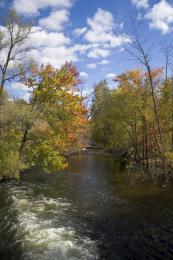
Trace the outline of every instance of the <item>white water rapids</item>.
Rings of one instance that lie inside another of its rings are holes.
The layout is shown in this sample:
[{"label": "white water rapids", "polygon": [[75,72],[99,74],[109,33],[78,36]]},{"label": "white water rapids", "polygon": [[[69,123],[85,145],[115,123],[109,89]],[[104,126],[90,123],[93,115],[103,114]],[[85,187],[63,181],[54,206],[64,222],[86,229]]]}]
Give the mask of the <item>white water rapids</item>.
[{"label": "white water rapids", "polygon": [[67,212],[74,210],[72,205],[64,199],[60,198],[48,198],[43,195],[33,196],[33,191],[32,187],[26,186],[17,186],[9,188],[9,198],[12,203],[11,210],[15,212],[16,220],[11,228],[15,229],[15,237],[16,243],[19,243],[22,250],[22,259],[30,260],[81,260],[88,260],[97,259],[97,251],[96,242],[91,240],[89,237],[79,234],[80,226],[77,229]]}]

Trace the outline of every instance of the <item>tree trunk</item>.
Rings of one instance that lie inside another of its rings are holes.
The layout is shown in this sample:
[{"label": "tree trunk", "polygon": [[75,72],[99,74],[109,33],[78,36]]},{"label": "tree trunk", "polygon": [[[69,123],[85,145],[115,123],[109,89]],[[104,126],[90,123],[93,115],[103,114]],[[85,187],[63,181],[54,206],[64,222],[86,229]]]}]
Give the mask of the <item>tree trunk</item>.
[{"label": "tree trunk", "polygon": [[2,78],[0,84],[0,106],[2,102],[2,97],[4,86],[6,80],[6,76],[7,70],[9,64],[12,51],[13,48],[13,44],[11,44],[7,57],[5,64],[2,70]]},{"label": "tree trunk", "polygon": [[26,143],[29,130],[29,128],[27,127],[24,132],[22,139],[22,141],[20,147],[20,151],[19,149],[20,156],[21,158],[24,149],[25,143]]},{"label": "tree trunk", "polygon": [[146,119],[144,115],[144,128],[145,142],[145,154],[146,168],[149,168],[148,151],[148,141],[147,132],[147,128]]}]

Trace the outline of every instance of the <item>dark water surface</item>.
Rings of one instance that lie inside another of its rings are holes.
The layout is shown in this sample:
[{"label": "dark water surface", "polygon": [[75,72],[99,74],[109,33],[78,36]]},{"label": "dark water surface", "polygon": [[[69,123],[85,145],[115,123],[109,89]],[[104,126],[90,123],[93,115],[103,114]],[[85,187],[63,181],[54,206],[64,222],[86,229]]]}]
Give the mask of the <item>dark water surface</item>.
[{"label": "dark water surface", "polygon": [[74,156],[70,161],[68,170],[54,174],[44,175],[33,171],[24,175],[21,181],[1,184],[0,189],[0,259],[4,260],[8,259],[21,260],[19,259],[34,260],[75,260],[79,259],[86,260],[99,259],[103,260],[120,259],[173,259],[173,188],[171,183],[167,190],[163,190],[151,184],[142,184],[130,185],[127,176],[119,165],[114,160],[111,156],[91,154]]}]

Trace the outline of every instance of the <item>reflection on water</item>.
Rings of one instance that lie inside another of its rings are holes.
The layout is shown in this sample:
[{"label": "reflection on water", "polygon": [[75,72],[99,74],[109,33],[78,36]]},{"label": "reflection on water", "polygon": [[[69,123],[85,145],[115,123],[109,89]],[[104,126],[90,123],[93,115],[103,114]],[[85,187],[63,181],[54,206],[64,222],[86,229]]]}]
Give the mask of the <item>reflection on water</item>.
[{"label": "reflection on water", "polygon": [[41,174],[33,171],[26,173],[21,182],[13,182],[0,185],[0,259],[24,259],[39,260],[44,259],[55,260],[81,259],[85,260],[100,259],[106,260],[113,259],[172,259],[173,255],[173,192],[171,186],[165,191],[149,183],[134,185],[129,185],[129,181],[126,175],[120,167],[111,156],[89,154],[72,157],[67,170],[49,175]]}]

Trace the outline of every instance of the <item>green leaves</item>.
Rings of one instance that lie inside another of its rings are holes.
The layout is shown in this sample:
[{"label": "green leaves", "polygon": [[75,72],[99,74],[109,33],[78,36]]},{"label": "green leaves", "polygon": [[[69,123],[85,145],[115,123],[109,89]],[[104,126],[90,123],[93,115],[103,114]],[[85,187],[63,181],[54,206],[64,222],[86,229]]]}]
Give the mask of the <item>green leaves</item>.
[{"label": "green leaves", "polygon": [[7,178],[18,177],[21,170],[25,167],[38,166],[43,172],[52,172],[67,167],[64,155],[75,146],[85,128],[87,122],[86,117],[87,110],[83,105],[80,98],[76,95],[75,88],[79,81],[79,74],[75,66],[71,63],[67,63],[58,70],[49,65],[39,67],[31,63],[30,70],[24,73],[21,81],[26,84],[33,90],[31,99],[28,103],[23,100],[10,100],[5,95],[1,107],[2,114],[0,118],[0,140],[3,148],[0,153],[1,169],[1,176],[6,176]]},{"label": "green leaves", "polygon": [[[148,162],[149,156],[153,161],[153,156],[160,158],[160,150],[161,144],[159,138],[159,133],[156,119],[156,115],[154,110],[148,73],[143,73],[141,69],[128,71],[118,76],[116,79],[117,87],[111,90],[106,81],[102,81],[95,86],[93,102],[91,110],[91,119],[92,125],[91,129],[92,133],[92,139],[99,147],[116,149],[123,148],[128,150],[133,149],[134,157],[136,161]],[[164,142],[165,150],[169,150],[171,141],[172,113],[172,81],[167,81],[166,85],[162,80],[163,72],[163,68],[157,68],[150,71],[154,88],[154,94],[156,101],[156,105],[158,108],[158,118],[161,128],[161,133],[164,138]]]},{"label": "green leaves", "polygon": [[52,143],[51,141],[47,140],[43,142],[35,145],[31,155],[30,148],[32,148],[28,146],[26,149],[25,154],[25,159],[27,160],[28,164],[28,166],[32,166],[35,165],[40,168],[43,172],[48,173],[62,169],[66,167],[67,165],[63,156],[61,156],[59,152],[55,149],[53,148]]},{"label": "green leaves", "polygon": [[3,141],[2,139],[0,142],[0,179],[10,179],[17,178],[17,180],[20,176],[20,172],[25,169],[25,167],[24,163],[21,162],[18,151],[15,146],[4,142]]}]

